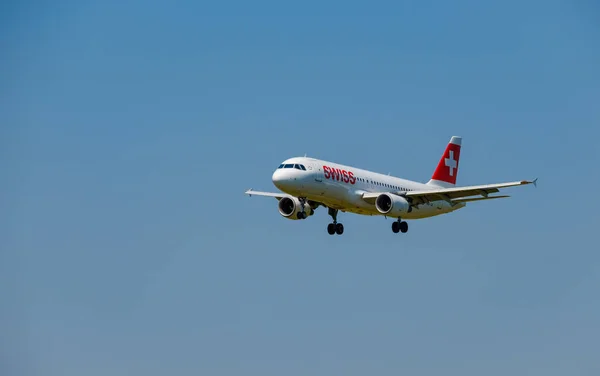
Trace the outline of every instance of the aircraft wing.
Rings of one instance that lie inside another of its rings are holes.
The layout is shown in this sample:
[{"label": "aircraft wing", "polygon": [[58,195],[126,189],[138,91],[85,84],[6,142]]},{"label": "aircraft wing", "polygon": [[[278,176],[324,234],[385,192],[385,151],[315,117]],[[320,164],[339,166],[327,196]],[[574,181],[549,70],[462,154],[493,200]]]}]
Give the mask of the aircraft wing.
[{"label": "aircraft wing", "polygon": [[[417,205],[439,200],[443,200],[451,203],[479,201],[483,200],[510,197],[508,196],[487,196],[491,193],[499,192],[499,189],[508,187],[532,184],[536,185],[537,179],[530,181],[520,181],[504,183],[473,186],[446,188],[440,188],[429,190],[401,192],[389,192],[406,198],[413,205]],[[382,192],[366,192],[361,194],[361,198],[370,204],[374,204],[376,199]],[[479,196],[483,196],[473,198],[470,196]]]},{"label": "aircraft wing", "polygon": [[251,189],[250,189],[245,192],[245,194],[247,194],[251,197],[252,195],[269,197],[273,197],[279,200],[284,197],[293,197],[293,196],[283,193],[277,193],[265,192],[255,191]]},{"label": "aircraft wing", "polygon": [[[464,199],[467,197],[480,195],[484,199],[488,199],[488,194],[498,192],[502,188],[531,184],[536,185],[537,179],[530,181],[519,181],[503,183],[461,187],[443,188],[421,191],[412,191],[401,194],[405,197],[411,199],[413,205],[423,204],[432,201],[443,200],[449,202],[461,202],[476,201],[472,199]],[[504,198],[504,196],[496,196],[493,198]]]}]

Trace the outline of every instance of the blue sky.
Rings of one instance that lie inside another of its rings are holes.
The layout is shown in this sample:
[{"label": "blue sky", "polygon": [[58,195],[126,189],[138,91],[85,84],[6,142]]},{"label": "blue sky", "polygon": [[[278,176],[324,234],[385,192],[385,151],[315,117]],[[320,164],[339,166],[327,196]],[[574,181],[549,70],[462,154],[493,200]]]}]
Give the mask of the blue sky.
[{"label": "blue sky", "polygon": [[[0,141],[0,210],[0,367],[6,375],[307,375],[415,375],[598,374],[600,256],[598,252],[598,140],[600,136],[600,8],[593,1],[317,2],[172,2],[68,0],[62,3],[38,1],[4,4],[0,17]],[[274,199],[243,196],[247,188],[273,190],[271,172],[284,158],[304,154],[427,182],[450,136],[464,137],[458,184],[490,183],[539,177],[539,187],[510,188],[511,199],[474,204],[451,215],[411,222],[408,234],[392,234],[390,220],[341,214],[346,233],[340,237],[326,234],[329,218],[322,209],[307,221],[287,221],[278,215]]]}]

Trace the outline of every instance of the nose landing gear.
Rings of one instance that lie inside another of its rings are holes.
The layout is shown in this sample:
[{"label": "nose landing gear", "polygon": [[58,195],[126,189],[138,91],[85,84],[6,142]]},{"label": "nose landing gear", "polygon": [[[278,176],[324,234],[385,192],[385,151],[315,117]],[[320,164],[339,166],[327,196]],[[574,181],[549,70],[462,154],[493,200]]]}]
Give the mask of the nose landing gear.
[{"label": "nose landing gear", "polygon": [[303,197],[299,197],[298,199],[300,202],[301,210],[303,211],[298,212],[296,215],[297,218],[303,220],[301,219],[306,219],[308,216],[313,214],[314,213],[314,209],[311,208],[308,214],[305,210],[305,209],[307,205],[307,199]]}]

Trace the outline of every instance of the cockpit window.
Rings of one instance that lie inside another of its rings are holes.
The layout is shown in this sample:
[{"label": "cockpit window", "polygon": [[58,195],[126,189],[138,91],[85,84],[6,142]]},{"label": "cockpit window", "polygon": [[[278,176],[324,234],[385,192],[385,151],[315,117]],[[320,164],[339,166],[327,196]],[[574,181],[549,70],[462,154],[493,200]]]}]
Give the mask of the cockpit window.
[{"label": "cockpit window", "polygon": [[279,169],[286,168],[293,168],[305,171],[307,170],[305,166],[301,164],[280,164],[278,168]]}]

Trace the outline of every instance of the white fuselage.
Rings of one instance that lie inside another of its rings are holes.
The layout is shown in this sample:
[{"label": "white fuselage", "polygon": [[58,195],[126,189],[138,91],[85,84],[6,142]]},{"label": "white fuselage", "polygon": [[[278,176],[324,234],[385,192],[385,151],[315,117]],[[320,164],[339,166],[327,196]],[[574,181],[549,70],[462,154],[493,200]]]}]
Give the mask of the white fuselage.
[{"label": "white fuselage", "polygon": [[[432,189],[429,185],[327,161],[304,157],[296,157],[285,160],[277,170],[273,173],[272,180],[275,186],[285,193],[298,197],[304,197],[308,199],[325,205],[331,208],[363,215],[381,215],[374,205],[370,204],[361,198],[364,193],[423,191]],[[439,200],[417,206],[409,213],[403,214],[402,219],[416,219],[430,217],[451,212],[464,207],[465,203],[451,204],[443,200]]]}]

